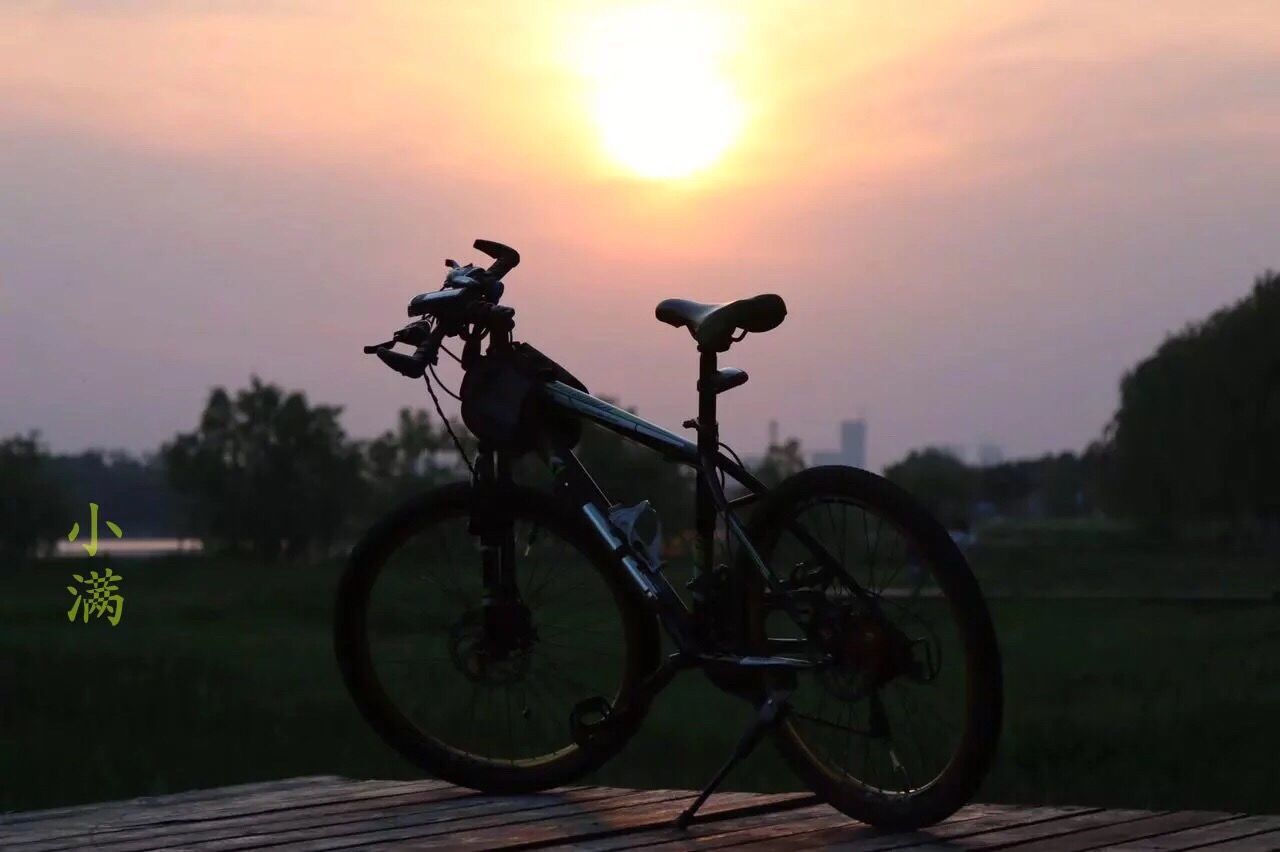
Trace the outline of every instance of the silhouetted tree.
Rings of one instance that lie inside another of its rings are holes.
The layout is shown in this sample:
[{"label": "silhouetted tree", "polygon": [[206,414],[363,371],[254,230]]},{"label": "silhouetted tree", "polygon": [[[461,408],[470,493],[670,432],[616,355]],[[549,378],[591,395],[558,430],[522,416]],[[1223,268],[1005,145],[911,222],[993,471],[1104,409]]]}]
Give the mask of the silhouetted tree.
[{"label": "silhouetted tree", "polygon": [[965,528],[969,524],[977,483],[973,470],[951,453],[936,447],[910,452],[905,459],[886,468],[885,476],[909,492],[923,503],[948,528]]},{"label": "silhouetted tree", "polygon": [[52,467],[49,455],[41,444],[37,432],[24,435],[16,435],[0,442],[0,554],[8,558],[29,555],[52,547],[57,538],[67,534],[71,526],[70,509],[65,492]]},{"label": "silhouetted tree", "polygon": [[1038,458],[1008,461],[973,469],[976,480],[975,499],[987,503],[997,514],[1009,517],[1042,516],[1063,518],[1082,515],[1095,511],[1099,461],[1096,447],[1083,457],[1070,452],[1047,454]]},{"label": "silhouetted tree", "polygon": [[50,460],[52,470],[70,497],[73,508],[80,512],[89,501],[99,503],[110,518],[124,529],[126,536],[169,536],[178,533],[173,516],[176,498],[169,484],[162,460],[154,456],[138,457],[123,451],[92,449],[74,454],[52,456]]},{"label": "silhouetted tree", "polygon": [[1109,496],[1121,511],[1167,534],[1208,521],[1224,523],[1239,531],[1246,524],[1280,525],[1280,405],[1274,402],[1280,364],[1280,275],[1269,271],[1256,279],[1249,296],[1168,338],[1153,354],[1134,367],[1121,381],[1121,404],[1105,436]]},{"label": "silhouetted tree", "polygon": [[339,407],[309,404],[301,392],[288,393],[253,376],[249,388],[238,391],[233,398],[223,387],[212,390],[196,431],[178,435],[161,450],[174,488],[189,499],[190,524],[209,546],[249,550],[270,560],[281,554],[298,555],[313,549],[327,550],[340,532],[361,491],[360,457],[338,423]]},{"label": "silhouetted tree", "polygon": [[[371,502],[374,513],[380,512],[413,494],[446,482],[469,476],[453,442],[434,414],[421,409],[404,408],[399,411],[396,426],[363,445],[364,473],[368,488],[373,498]],[[474,453],[474,443],[463,426],[455,422],[453,429],[469,456]]]},{"label": "silhouetted tree", "polygon": [[790,436],[780,444],[771,444],[767,449],[765,455],[753,472],[763,483],[772,488],[786,478],[804,469],[806,465],[799,439]]}]

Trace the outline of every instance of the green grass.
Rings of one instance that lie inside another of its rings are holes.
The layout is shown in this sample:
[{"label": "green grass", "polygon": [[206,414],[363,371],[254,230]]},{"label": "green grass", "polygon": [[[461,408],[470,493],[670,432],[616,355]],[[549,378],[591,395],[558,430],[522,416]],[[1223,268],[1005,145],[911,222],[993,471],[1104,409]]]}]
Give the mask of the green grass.
[{"label": "green grass", "polygon": [[1268,597],[1280,594],[1280,554],[1234,553],[1200,544],[1157,545],[1125,527],[1084,522],[1045,523],[997,526],[979,531],[979,542],[967,551],[973,570],[988,594],[1037,595],[1095,594],[1158,598],[1189,596],[1245,596]]},{"label": "green grass", "polygon": [[[343,690],[330,649],[329,619],[337,566],[260,566],[197,558],[114,561],[127,605],[121,624],[67,622],[69,576],[86,563],[52,562],[6,570],[0,614],[0,809],[25,809],[315,773],[391,778],[415,777],[417,771],[381,744],[363,723]],[[1000,598],[991,603],[1004,654],[1007,696],[1005,729],[997,765],[979,797],[991,801],[1280,812],[1280,791],[1274,783],[1274,755],[1280,754],[1280,606],[1267,602],[1175,602]],[[658,700],[642,731],[625,751],[588,782],[641,786],[700,786],[727,754],[751,711],[690,674],[683,674]],[[1125,588],[1146,589],[1168,570],[1169,559],[1136,551],[1048,558],[1031,546],[997,563],[976,553],[979,573],[1003,582],[1032,570],[1044,588],[1071,586],[1078,568],[1100,563],[1099,578],[1129,565]],[[763,748],[731,776],[729,788],[773,790],[796,787],[770,748]],[[1266,572],[1233,562],[1230,571],[1252,583]]]}]

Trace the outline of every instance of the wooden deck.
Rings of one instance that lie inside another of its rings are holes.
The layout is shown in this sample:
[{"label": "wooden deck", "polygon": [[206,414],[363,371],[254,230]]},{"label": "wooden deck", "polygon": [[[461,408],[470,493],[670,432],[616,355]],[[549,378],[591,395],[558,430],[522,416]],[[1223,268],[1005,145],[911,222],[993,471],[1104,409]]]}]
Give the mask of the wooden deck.
[{"label": "wooden deck", "polygon": [[1280,850],[1280,816],[1258,816],[1206,811],[1159,812],[1072,807],[1022,807],[974,804],[929,831],[907,834],[878,833],[801,794],[724,793],[713,796],[689,831],[674,830],[670,822],[693,795],[687,791],[578,787],[543,794],[506,797],[484,796],[439,782],[354,781],[335,777],[312,777],[78,807],[0,815],[0,848],[17,852],[90,848],[120,852],[179,848],[220,850],[455,849],[521,849],[572,848],[581,850],[743,848],[748,849],[987,850],[1016,848],[1020,852],[1083,850]]}]

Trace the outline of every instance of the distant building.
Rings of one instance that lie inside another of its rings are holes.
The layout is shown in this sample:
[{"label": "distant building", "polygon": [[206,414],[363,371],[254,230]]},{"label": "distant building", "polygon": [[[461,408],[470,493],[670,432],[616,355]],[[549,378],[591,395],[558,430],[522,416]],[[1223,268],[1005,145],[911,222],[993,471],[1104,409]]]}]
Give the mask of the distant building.
[{"label": "distant building", "polygon": [[843,420],[840,425],[840,449],[833,451],[817,451],[812,454],[812,462],[813,466],[828,465],[843,465],[864,468],[866,464],[867,425],[865,419]]}]

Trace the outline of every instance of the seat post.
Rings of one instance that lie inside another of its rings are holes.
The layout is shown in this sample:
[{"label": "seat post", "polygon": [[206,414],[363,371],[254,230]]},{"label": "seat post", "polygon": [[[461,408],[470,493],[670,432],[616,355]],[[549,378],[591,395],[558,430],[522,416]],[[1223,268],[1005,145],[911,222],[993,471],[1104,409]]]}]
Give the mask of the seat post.
[{"label": "seat post", "polygon": [[[706,459],[715,455],[719,447],[716,394],[714,381],[718,368],[716,351],[699,347],[700,359],[698,385],[697,445],[700,457]],[[714,540],[716,525],[716,505],[710,486],[703,476],[699,476],[696,485],[696,503],[695,507],[698,551],[695,555],[693,575],[695,579],[703,572],[708,572],[713,568],[711,561],[714,557]],[[694,584],[695,607],[699,602],[698,585]]]},{"label": "seat post", "polygon": [[698,383],[699,450],[714,452],[718,449],[717,397],[715,382],[718,370],[718,357],[716,351],[700,350],[700,363]]}]

